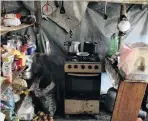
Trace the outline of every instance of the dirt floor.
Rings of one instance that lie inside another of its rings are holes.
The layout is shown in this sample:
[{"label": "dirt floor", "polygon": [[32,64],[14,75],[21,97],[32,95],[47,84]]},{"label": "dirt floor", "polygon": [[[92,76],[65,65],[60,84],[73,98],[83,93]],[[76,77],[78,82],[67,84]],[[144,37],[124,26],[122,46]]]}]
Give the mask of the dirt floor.
[{"label": "dirt floor", "polygon": [[55,121],[110,121],[111,117],[111,114],[107,113],[103,111],[102,110],[98,116],[81,116],[83,115],[79,116],[69,116],[69,118],[64,118],[66,119],[62,118],[64,119],[59,118],[61,119],[57,118],[56,117]]}]

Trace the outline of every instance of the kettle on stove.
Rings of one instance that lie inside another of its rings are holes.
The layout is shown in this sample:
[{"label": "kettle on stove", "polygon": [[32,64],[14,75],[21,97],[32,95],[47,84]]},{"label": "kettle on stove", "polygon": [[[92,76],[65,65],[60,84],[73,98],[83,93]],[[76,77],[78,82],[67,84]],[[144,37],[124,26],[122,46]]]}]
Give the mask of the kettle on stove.
[{"label": "kettle on stove", "polygon": [[80,52],[80,47],[81,43],[78,41],[67,41],[63,43],[65,44],[63,45],[68,46],[68,52],[72,53],[76,53]]},{"label": "kettle on stove", "polygon": [[96,48],[97,42],[91,42],[87,41],[85,42],[84,43],[84,47],[83,51],[86,52],[87,52],[91,55],[96,53]]}]

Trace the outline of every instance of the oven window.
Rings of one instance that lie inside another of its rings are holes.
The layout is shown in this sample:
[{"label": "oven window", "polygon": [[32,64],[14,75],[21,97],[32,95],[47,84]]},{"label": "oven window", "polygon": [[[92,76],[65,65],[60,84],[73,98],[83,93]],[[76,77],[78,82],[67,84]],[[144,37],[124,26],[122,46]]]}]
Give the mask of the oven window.
[{"label": "oven window", "polygon": [[93,86],[94,80],[91,78],[82,78],[84,79],[77,77],[79,78],[71,78],[70,82],[71,80],[71,89],[69,90],[76,91],[92,91],[93,90]]},{"label": "oven window", "polygon": [[76,96],[81,97],[89,97],[87,96],[94,98],[92,97],[96,98],[96,97],[98,98],[100,94],[100,90],[101,82],[100,84],[101,80],[101,76],[100,75],[96,76],[75,76],[67,75],[66,81],[65,84],[66,88],[65,86],[66,95],[70,97],[78,97]]}]

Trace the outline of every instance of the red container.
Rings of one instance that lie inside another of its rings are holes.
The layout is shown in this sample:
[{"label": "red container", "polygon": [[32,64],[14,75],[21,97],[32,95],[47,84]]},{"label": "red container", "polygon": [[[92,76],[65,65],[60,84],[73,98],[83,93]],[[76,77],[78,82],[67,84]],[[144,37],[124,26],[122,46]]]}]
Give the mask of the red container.
[{"label": "red container", "polygon": [[23,68],[23,65],[22,58],[18,58],[20,59],[15,60],[15,62],[17,70],[19,70]]}]

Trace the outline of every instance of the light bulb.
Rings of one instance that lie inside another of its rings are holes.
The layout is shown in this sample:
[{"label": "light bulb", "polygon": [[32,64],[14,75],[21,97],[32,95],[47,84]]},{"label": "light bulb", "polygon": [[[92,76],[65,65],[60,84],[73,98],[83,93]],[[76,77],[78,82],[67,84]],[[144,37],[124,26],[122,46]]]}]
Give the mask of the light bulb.
[{"label": "light bulb", "polygon": [[118,23],[118,27],[119,31],[124,32],[128,31],[130,29],[131,25],[129,21],[127,20],[123,20]]}]

